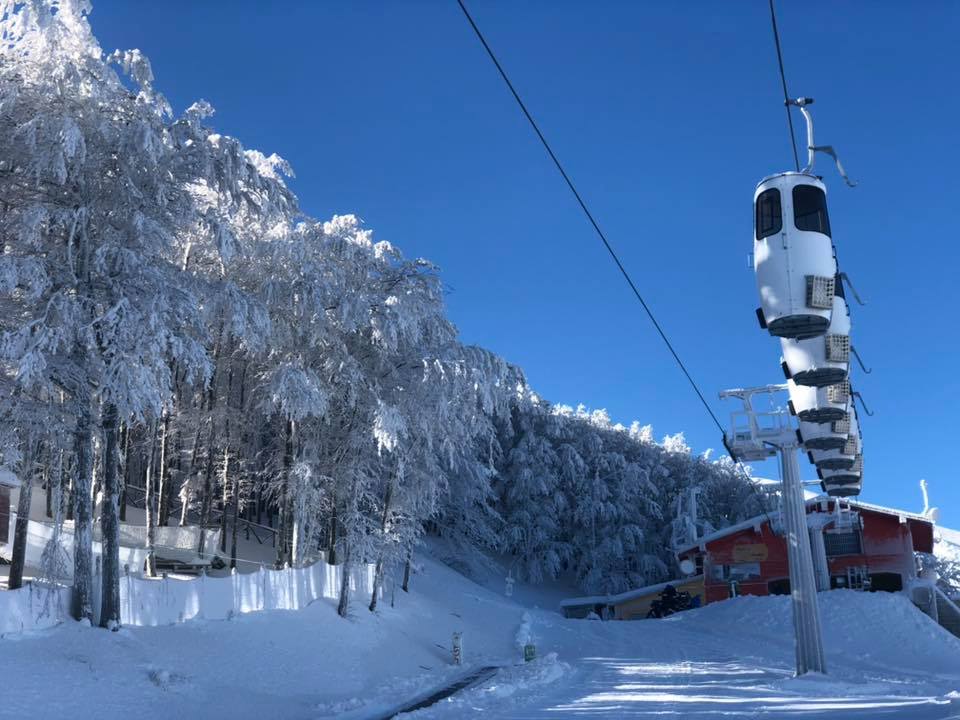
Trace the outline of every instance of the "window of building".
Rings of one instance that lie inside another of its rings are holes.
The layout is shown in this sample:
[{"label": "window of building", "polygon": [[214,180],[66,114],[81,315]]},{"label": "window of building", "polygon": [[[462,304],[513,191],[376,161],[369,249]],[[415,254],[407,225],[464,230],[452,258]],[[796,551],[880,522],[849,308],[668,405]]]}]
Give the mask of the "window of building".
[{"label": "window of building", "polygon": [[866,568],[861,566],[847,567],[844,575],[835,575],[831,576],[831,589],[845,589],[862,590],[867,591],[871,590],[871,577],[868,573]]},{"label": "window of building", "polygon": [[824,533],[824,540],[827,557],[832,557],[844,555],[856,555],[861,554],[862,550],[861,543],[861,536],[858,529],[844,530],[846,531],[836,532],[828,531]]},{"label": "window of building", "polygon": [[761,577],[760,563],[739,563],[735,564],[714,565],[711,569],[712,579],[719,581],[727,581],[732,580],[741,581]]},{"label": "window of building", "polygon": [[880,573],[874,573],[870,575],[870,583],[872,591],[898,592],[903,590],[903,579],[901,574],[889,572],[882,572]]},{"label": "window of building", "polygon": [[781,199],[779,190],[775,188],[764,191],[758,197],[756,203],[756,236],[757,240],[779,233],[782,228],[782,220]]},{"label": "window of building", "polygon": [[821,233],[829,237],[831,235],[827,211],[825,194],[821,189],[811,185],[798,185],[793,188],[793,198],[795,226],[798,230],[816,232]]},{"label": "window of building", "polygon": [[780,578],[768,582],[768,592],[772,595],[790,595],[790,583],[789,578]]}]

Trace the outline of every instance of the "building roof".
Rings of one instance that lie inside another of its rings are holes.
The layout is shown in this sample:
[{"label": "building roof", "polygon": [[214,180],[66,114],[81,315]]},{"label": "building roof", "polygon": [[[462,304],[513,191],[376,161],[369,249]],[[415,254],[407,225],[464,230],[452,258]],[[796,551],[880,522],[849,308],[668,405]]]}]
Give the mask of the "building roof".
[{"label": "building roof", "polygon": [[560,607],[574,607],[598,605],[615,605],[662,591],[669,585],[677,585],[697,580],[703,577],[703,574],[689,576],[684,578],[671,580],[631,590],[616,595],[589,596],[567,599],[560,601]]},{"label": "building roof", "polygon": [[[759,515],[703,536],[696,541],[676,550],[678,556],[721,538],[752,528],[758,528],[774,517],[779,517],[779,510],[767,514]],[[854,500],[843,499],[843,502],[851,507],[866,511],[895,516],[917,522],[932,524],[932,520],[924,515]],[[821,495],[806,500],[807,508],[825,500],[832,501],[836,498],[829,498]]]}]

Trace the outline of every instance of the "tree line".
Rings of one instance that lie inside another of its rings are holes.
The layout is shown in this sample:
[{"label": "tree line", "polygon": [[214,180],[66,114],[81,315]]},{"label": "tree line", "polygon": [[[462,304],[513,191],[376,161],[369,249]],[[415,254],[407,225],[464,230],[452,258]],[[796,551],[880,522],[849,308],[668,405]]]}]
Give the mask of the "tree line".
[{"label": "tree line", "polygon": [[[170,524],[220,526],[220,551],[237,563],[237,530],[240,520],[267,522],[276,528],[277,565],[301,565],[322,556],[331,564],[375,563],[378,590],[389,568],[405,566],[404,590],[409,580],[411,555],[425,532],[441,535],[467,552],[503,552],[518,576],[534,581],[571,573],[587,591],[611,591],[662,578],[675,570],[669,542],[676,534],[676,504],[689,487],[701,487],[704,524],[722,526],[755,509],[746,483],[730,464],[692,455],[679,435],[657,444],[648,428],[615,426],[603,413],[552,406],[532,392],[521,370],[482,348],[462,344],[446,314],[438,268],[379,240],[352,214],[319,221],[304,214],[286,181],[293,171],[283,159],[253,150],[209,127],[213,108],[201,100],[177,115],[156,87],[149,61],[138,50],[104,54],[93,35],[80,0],[39,0],[27,3],[2,2],[0,65],[0,459],[22,479],[9,587],[21,583],[32,484],[45,486],[58,534],[67,520],[73,524],[73,615],[93,618],[93,537],[102,538],[101,625],[119,624],[119,531],[132,491],[142,493],[146,514],[147,574],[155,574],[156,528]],[[65,564],[53,542],[43,557],[48,570]],[[346,571],[338,611],[345,616],[350,602]],[[378,591],[364,601],[375,610]]]}]

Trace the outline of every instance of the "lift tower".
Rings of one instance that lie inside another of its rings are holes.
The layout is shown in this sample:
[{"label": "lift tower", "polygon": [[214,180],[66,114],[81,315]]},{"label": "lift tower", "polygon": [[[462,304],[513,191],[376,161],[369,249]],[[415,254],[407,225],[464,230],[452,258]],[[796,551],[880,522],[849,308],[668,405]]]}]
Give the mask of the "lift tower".
[{"label": "lift tower", "polygon": [[768,385],[760,387],[727,390],[720,393],[720,399],[735,398],[741,400],[744,408],[731,413],[731,431],[724,436],[724,443],[731,455],[742,461],[756,461],[765,460],[779,454],[782,478],[781,494],[782,502],[782,520],[787,545],[791,594],[796,642],[796,663],[798,675],[814,672],[826,673],[816,585],[807,521],[805,501],[797,456],[800,443],[789,412],[782,407],[759,413],[753,406],[753,396],[767,395],[772,398],[788,389],[788,385]]}]

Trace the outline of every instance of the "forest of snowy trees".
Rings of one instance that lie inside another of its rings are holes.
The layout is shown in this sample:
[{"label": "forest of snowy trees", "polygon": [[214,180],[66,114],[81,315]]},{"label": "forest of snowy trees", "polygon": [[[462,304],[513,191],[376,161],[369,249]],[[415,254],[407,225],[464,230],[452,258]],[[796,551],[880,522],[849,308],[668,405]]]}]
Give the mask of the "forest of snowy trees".
[{"label": "forest of snowy trees", "polygon": [[[210,129],[211,106],[200,100],[177,116],[155,86],[149,62],[137,50],[104,54],[92,34],[82,0],[2,0],[0,73],[0,234],[0,460],[22,479],[10,586],[19,584],[32,484],[47,487],[56,523],[73,520],[74,616],[92,617],[93,536],[104,538],[101,625],[115,626],[119,618],[118,532],[129,488],[144,488],[149,550],[157,524],[220,524],[224,552],[235,560],[239,519],[258,520],[278,529],[277,564],[303,565],[323,555],[331,563],[375,562],[379,584],[388,568],[406,564],[424,533],[440,535],[466,552],[492,552],[513,558],[513,573],[531,581],[571,574],[587,592],[614,591],[661,579],[675,571],[671,549],[678,500],[691,486],[700,488],[701,517],[707,525],[723,526],[757,510],[751,489],[730,463],[693,455],[680,435],[655,443],[649,428],[614,426],[604,413],[556,407],[535,396],[521,370],[482,348],[462,345],[445,312],[438,270],[427,261],[407,258],[348,214],[323,222],[304,216],[285,181],[292,169],[277,155],[266,156]],[[341,615],[350,601],[346,582],[341,592]]]}]

